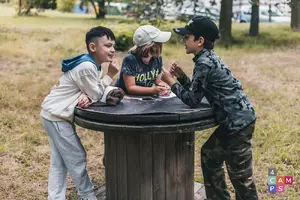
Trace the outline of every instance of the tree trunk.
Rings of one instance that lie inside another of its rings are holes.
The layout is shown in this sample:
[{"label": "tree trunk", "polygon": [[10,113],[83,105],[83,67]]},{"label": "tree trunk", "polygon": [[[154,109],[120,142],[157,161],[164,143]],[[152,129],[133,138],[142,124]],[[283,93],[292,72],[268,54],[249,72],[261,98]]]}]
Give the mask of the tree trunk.
[{"label": "tree trunk", "polygon": [[105,18],[105,0],[97,0],[99,8],[98,15],[97,14],[96,18]]},{"label": "tree trunk", "polygon": [[227,44],[232,42],[232,8],[233,0],[222,0],[221,3],[221,7],[219,24],[221,40],[221,42]]},{"label": "tree trunk", "polygon": [[85,14],[88,14],[89,13],[89,9],[88,4],[85,10]]},{"label": "tree trunk", "polygon": [[258,36],[259,34],[259,0],[253,0],[252,3],[252,4],[251,21],[249,35],[252,36]]},{"label": "tree trunk", "polygon": [[292,0],[291,5],[291,28],[296,31],[300,31],[300,1],[298,0]]},{"label": "tree trunk", "polygon": [[99,14],[97,8],[96,8],[94,0],[90,0],[92,5],[94,9],[95,15],[96,13],[96,18],[98,18]]},{"label": "tree trunk", "polygon": [[33,1],[29,0],[29,4],[25,12],[24,11],[24,15],[28,16],[30,13],[31,8],[32,6],[32,2]]},{"label": "tree trunk", "polygon": [[19,5],[18,16],[21,16],[22,4],[22,0],[19,0]]}]

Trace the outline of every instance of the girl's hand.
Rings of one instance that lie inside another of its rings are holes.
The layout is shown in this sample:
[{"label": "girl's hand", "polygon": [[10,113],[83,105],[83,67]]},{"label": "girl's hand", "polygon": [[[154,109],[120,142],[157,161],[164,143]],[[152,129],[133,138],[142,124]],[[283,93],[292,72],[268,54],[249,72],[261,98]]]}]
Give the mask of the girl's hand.
[{"label": "girl's hand", "polygon": [[159,92],[159,95],[162,96],[169,96],[171,92],[171,89],[169,85],[162,81],[156,84],[163,87],[165,87],[165,90],[161,92]]},{"label": "girl's hand", "polygon": [[164,92],[166,89],[166,87],[162,86],[154,86],[153,89],[155,94],[157,94],[164,93]]},{"label": "girl's hand", "polygon": [[171,90],[169,86],[165,88],[166,89],[158,94],[161,96],[169,96],[171,92]]}]

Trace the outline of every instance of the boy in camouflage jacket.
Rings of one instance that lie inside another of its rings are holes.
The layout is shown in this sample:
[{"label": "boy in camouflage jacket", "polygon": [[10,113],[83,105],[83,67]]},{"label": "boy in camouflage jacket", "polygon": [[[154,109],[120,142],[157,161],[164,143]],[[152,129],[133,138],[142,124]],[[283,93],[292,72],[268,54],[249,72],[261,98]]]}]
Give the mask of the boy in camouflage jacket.
[{"label": "boy in camouflage jacket", "polygon": [[[235,189],[236,200],[254,200],[258,199],[255,183],[252,176],[252,151],[251,140],[255,127],[255,123],[256,117],[255,112],[248,98],[243,91],[241,82],[234,77],[231,72],[219,57],[217,57],[213,50],[214,46],[214,41],[219,38],[219,31],[215,23],[205,17],[195,17],[183,28],[177,28],[173,31],[182,36],[187,54],[193,53],[195,56],[193,60],[195,64],[193,72],[193,77],[192,82],[188,77],[176,63],[173,63],[169,70],[165,70],[161,78],[166,83],[171,86],[171,90],[186,104],[191,107],[197,107],[205,95],[213,109],[219,126],[201,148],[201,163],[204,179],[206,194],[208,200],[226,200],[230,198],[225,181],[224,167],[223,164],[225,162],[230,179]],[[173,75],[177,78],[178,82],[173,79]]]}]

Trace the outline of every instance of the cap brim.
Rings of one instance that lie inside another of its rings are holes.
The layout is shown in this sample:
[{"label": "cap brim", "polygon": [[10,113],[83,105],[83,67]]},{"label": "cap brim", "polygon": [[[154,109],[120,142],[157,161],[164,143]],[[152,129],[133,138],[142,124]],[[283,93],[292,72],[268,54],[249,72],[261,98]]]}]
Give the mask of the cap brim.
[{"label": "cap brim", "polygon": [[174,32],[179,35],[184,35],[189,34],[192,32],[185,28],[176,28],[172,30],[174,31]]},{"label": "cap brim", "polygon": [[169,40],[171,36],[171,32],[167,32],[161,31],[159,35],[154,39],[153,38],[153,42],[163,43],[168,41]]},{"label": "cap brim", "polygon": [[136,45],[133,46],[133,47],[128,50],[128,52],[130,52],[136,50],[138,46]]}]

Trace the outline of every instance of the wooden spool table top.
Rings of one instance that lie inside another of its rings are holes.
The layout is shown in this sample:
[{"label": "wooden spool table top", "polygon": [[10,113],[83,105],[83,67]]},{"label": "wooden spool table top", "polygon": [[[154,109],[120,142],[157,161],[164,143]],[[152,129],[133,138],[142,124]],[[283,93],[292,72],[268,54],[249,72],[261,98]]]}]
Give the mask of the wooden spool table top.
[{"label": "wooden spool table top", "polygon": [[215,126],[216,123],[212,109],[207,101],[204,99],[197,108],[191,108],[183,103],[181,100],[176,97],[166,98],[158,98],[138,97],[125,96],[121,103],[115,106],[111,106],[95,104],[88,107],[87,109],[75,108],[75,123],[82,127],[98,131],[135,132],[141,132],[149,134],[157,134],[171,131],[175,133],[187,132],[206,129]]}]

